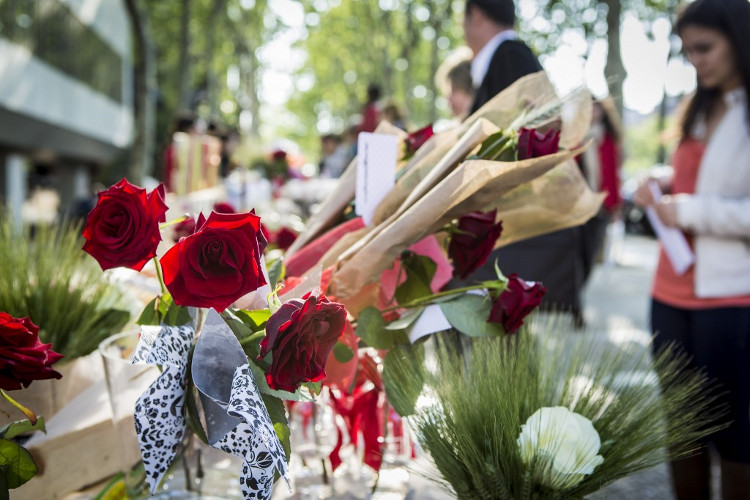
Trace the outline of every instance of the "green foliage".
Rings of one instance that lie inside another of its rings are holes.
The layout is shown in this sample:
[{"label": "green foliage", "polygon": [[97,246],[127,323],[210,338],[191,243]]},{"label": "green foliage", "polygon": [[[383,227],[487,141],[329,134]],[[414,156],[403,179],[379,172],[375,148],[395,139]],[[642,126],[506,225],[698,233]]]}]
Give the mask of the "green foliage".
[{"label": "green foliage", "polygon": [[389,397],[397,390],[402,394],[421,394],[424,400],[409,419],[416,430],[421,445],[431,454],[444,480],[448,482],[459,498],[497,499],[553,498],[553,493],[534,482],[519,453],[517,441],[523,422],[541,407],[564,406],[591,420],[601,439],[604,462],[579,484],[557,494],[556,498],[582,498],[617,479],[651,467],[671,458],[682,457],[696,449],[695,441],[720,427],[715,424],[720,413],[714,407],[716,398],[702,374],[684,372],[685,358],[668,351],[652,360],[646,349],[638,353],[619,349],[605,342],[595,342],[590,336],[566,331],[552,322],[546,330],[533,335],[528,331],[498,338],[474,338],[460,350],[446,337],[437,337],[434,355],[436,369],[407,356],[394,357],[387,368]]},{"label": "green foliage", "polygon": [[[624,158],[623,170],[629,175],[637,175],[639,172],[643,172],[655,165],[657,160],[659,148],[664,136],[659,130],[658,121],[658,116],[654,115],[647,118],[637,125],[628,128],[628,132],[625,137],[624,150],[627,154]],[[666,127],[668,130],[674,127],[674,118],[673,116],[668,119]],[[672,154],[667,154],[668,159]]]},{"label": "green foliage", "polygon": [[4,478],[6,487],[10,489],[18,488],[36,475],[39,470],[31,455],[28,451],[16,443],[4,438],[0,438],[0,473]]},{"label": "green foliage", "polygon": [[95,260],[81,250],[83,242],[79,227],[66,223],[56,227],[39,226],[33,234],[28,227],[16,228],[7,216],[0,213],[0,310],[17,317],[29,316],[34,323],[40,327],[40,337],[43,342],[53,344],[53,349],[63,354],[68,360],[88,354],[96,349],[100,341],[123,328],[130,319],[130,313],[126,310],[123,292],[115,285],[102,278],[102,272]]},{"label": "green foliage", "polygon": [[405,341],[405,334],[403,330],[396,330],[387,328],[386,322],[377,308],[371,306],[366,308],[362,311],[357,319],[356,334],[364,343],[373,348],[384,350],[390,349],[396,342]]},{"label": "green foliage", "polygon": [[436,263],[428,257],[420,255],[409,251],[402,253],[400,261],[402,272],[406,272],[406,280],[398,286],[395,293],[395,297],[398,303],[403,305],[415,300],[432,294],[431,286],[431,282],[435,274],[437,267]]},{"label": "green foliage", "polygon": [[333,354],[336,360],[341,363],[345,363],[349,361],[353,358],[354,354],[351,348],[345,344],[341,342],[337,342],[333,349]]},{"label": "green foliage", "polygon": [[1,429],[0,430],[0,437],[8,439],[12,439],[22,434],[30,432],[39,431],[46,432],[46,430],[43,417],[38,417],[36,423],[32,424],[29,420],[16,421],[8,424]]},{"label": "green foliage", "polygon": [[[383,363],[383,381],[389,403],[399,415],[404,416],[412,415],[415,410],[416,402],[422,390],[423,379],[420,368],[424,361],[425,353],[423,343],[412,345],[407,343],[394,346],[387,354]],[[409,377],[410,384],[399,384],[399,377]]]},{"label": "green foliage", "polygon": [[490,323],[487,321],[489,317],[492,303],[489,297],[471,294],[463,294],[452,300],[441,302],[440,305],[441,310],[450,324],[456,329],[462,333],[471,337],[490,337],[503,335],[503,329],[498,323]]},{"label": "green foliage", "polygon": [[173,300],[170,293],[166,292],[161,295],[156,297],[150,302],[146,306],[136,322],[139,325],[152,325],[156,326],[163,324],[170,326],[179,326],[187,324],[192,321],[187,308],[177,305]]},{"label": "green foliage", "polygon": [[[404,0],[388,3],[393,8],[382,8],[385,4],[376,0],[348,0],[340,2],[325,2],[305,0],[307,36],[302,47],[307,52],[307,62],[297,71],[296,90],[286,107],[298,119],[278,132],[300,142],[307,151],[318,152],[320,133],[343,132],[351,122],[352,117],[360,112],[366,97],[367,86],[372,82],[382,86],[383,98],[389,98],[400,107],[409,110],[408,120],[417,128],[432,122],[437,118],[437,90],[434,80],[435,72],[450,50],[462,44],[461,13],[453,9],[451,0]],[[450,116],[446,105],[441,110],[443,116]],[[318,128],[321,117],[327,122]]]}]

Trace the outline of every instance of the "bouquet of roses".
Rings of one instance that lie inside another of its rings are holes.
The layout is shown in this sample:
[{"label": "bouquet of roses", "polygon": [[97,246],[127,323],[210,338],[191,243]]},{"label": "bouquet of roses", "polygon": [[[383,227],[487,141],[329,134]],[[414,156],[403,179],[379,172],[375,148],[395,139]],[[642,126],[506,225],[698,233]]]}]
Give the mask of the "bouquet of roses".
[{"label": "bouquet of roses", "polygon": [[[95,258],[104,270],[123,266],[139,272],[152,258],[163,291],[146,306],[137,323],[141,325],[139,342],[132,361],[159,365],[161,374],[135,404],[135,426],[149,487],[153,494],[180,451],[187,435],[192,433],[214,447],[242,458],[244,465],[238,473],[243,493],[247,498],[270,498],[275,474],[286,477],[289,448],[289,434],[283,400],[309,399],[319,392],[328,358],[345,328],[347,310],[321,293],[319,283],[306,282],[287,295],[279,295],[279,266],[272,264],[267,271],[263,254],[266,244],[261,218],[253,212],[228,214],[213,212],[207,217],[200,213],[193,232],[181,238],[156,260],[167,209],[162,185],[149,193],[124,179],[98,195],[98,203],[89,215],[83,233],[86,242],[83,249]],[[237,302],[257,304],[259,295],[268,306],[255,311],[232,306]]]},{"label": "bouquet of roses", "polygon": [[[394,186],[379,203],[368,226],[358,217],[337,225],[343,209],[354,196],[355,160],[343,175],[339,188],[325,203],[287,252],[286,266],[295,274],[304,275],[319,266],[333,268],[332,291],[342,300],[350,300],[361,294],[413,244],[440,231],[458,218],[474,211],[489,212],[496,209],[497,220],[502,220],[507,230],[494,246],[583,223],[598,210],[602,197],[590,191],[571,159],[582,150],[579,146],[585,134],[591,105],[590,95],[580,92],[563,100],[557,98],[544,74],[537,74],[518,81],[473,115],[461,126],[428,138],[398,173]],[[381,123],[380,133],[403,134]]]}]

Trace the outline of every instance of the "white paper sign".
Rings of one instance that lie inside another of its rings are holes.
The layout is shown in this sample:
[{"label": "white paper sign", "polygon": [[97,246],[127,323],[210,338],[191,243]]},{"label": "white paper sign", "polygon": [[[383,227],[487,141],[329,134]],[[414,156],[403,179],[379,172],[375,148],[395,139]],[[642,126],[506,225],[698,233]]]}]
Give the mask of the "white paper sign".
[{"label": "white paper sign", "polygon": [[409,339],[412,344],[421,338],[427,335],[452,328],[450,324],[438,304],[433,304],[426,307],[418,319],[414,322],[409,331]]},{"label": "white paper sign", "polygon": [[[683,233],[677,228],[665,226],[657,214],[653,207],[647,207],[646,212],[652,227],[655,233],[661,242],[675,272],[679,275],[683,274],[695,261],[694,255]],[[648,185],[655,200],[659,200],[662,195],[661,191],[658,185],[655,181],[650,181]]]},{"label": "white paper sign", "polygon": [[355,196],[355,213],[362,217],[365,225],[371,225],[374,212],[378,204],[395,185],[395,173],[397,158],[397,140],[396,135],[367,133],[363,132],[358,137],[357,166]]}]

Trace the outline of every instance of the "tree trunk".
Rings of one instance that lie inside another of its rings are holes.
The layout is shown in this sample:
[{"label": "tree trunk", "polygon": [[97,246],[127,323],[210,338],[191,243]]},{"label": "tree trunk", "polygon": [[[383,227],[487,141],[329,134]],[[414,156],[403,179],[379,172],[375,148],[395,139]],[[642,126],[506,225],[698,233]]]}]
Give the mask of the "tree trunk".
[{"label": "tree trunk", "polygon": [[617,107],[620,116],[623,116],[623,83],[626,73],[622,59],[621,53],[620,34],[620,23],[622,8],[620,0],[604,0],[608,8],[606,19],[608,30],[607,34],[608,42],[608,50],[605,71],[609,92]]},{"label": "tree trunk", "polygon": [[206,26],[206,54],[205,52],[207,73],[206,79],[207,85],[206,98],[208,102],[210,111],[210,118],[218,117],[219,113],[219,108],[218,104],[219,98],[217,90],[218,86],[216,71],[214,71],[215,47],[215,34],[218,27],[221,12],[225,9],[226,0],[214,0]]},{"label": "tree trunk", "polygon": [[190,48],[190,0],[182,0],[180,23],[179,57],[178,110],[186,110],[191,108],[190,97],[191,86],[190,77],[190,56],[189,52]]},{"label": "tree trunk", "polygon": [[153,164],[155,144],[155,130],[157,83],[155,57],[155,48],[151,33],[149,20],[145,10],[138,0],[126,0],[126,6],[130,19],[134,42],[134,65],[133,69],[134,83],[134,120],[135,136],[131,151],[131,156],[127,171],[127,178],[135,184],[141,184],[145,175],[153,173]]}]

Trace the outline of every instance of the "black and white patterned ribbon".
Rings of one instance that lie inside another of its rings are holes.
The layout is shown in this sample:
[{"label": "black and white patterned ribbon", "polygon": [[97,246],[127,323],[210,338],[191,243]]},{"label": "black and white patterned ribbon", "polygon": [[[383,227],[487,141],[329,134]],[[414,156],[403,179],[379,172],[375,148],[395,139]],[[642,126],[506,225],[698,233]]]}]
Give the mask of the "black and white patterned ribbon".
[{"label": "black and white patterned ribbon", "polygon": [[189,353],[195,330],[190,326],[170,327],[162,325],[163,326],[141,326],[141,337],[132,361],[134,363],[142,362],[162,366],[162,372],[152,384],[137,400],[134,414],[136,432],[150,490],[153,494],[175,458],[179,447],[184,437],[187,425],[184,411],[186,388],[186,378]]},{"label": "black and white patterned ribbon", "polygon": [[241,345],[227,324],[214,310],[210,310],[193,354],[192,369],[193,381],[202,395],[201,400],[206,411],[207,433],[210,445],[244,459],[240,481],[244,497],[248,499],[270,499],[272,492],[274,472],[278,471],[288,482],[286,458],[283,447],[275,432],[272,421],[264,403]]}]

